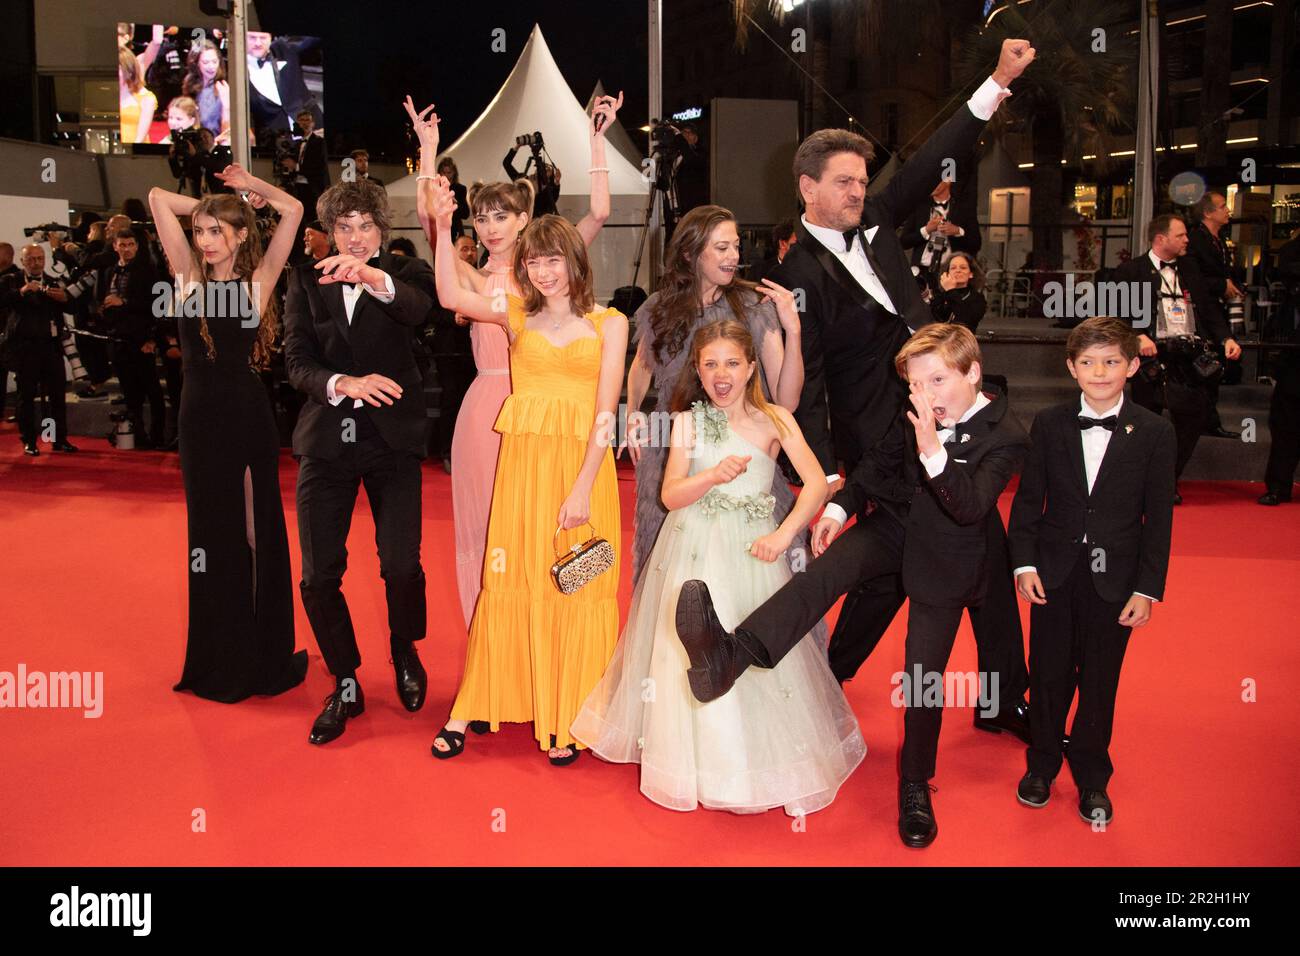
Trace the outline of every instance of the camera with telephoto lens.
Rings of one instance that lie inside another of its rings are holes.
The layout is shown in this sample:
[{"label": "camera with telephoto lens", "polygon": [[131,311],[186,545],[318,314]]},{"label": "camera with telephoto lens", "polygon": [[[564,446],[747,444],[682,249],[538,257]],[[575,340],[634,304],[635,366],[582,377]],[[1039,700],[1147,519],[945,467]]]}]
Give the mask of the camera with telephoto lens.
[{"label": "camera with telephoto lens", "polygon": [[65,236],[71,231],[68,226],[52,222],[45,224],[23,228],[24,236],[31,239],[35,243],[41,243],[47,241],[52,234]]},{"label": "camera with telephoto lens", "polygon": [[544,147],[543,137],[540,131],[536,131],[531,134],[526,134],[520,135],[515,138],[515,143],[516,147],[528,146],[535,153],[540,152]]}]

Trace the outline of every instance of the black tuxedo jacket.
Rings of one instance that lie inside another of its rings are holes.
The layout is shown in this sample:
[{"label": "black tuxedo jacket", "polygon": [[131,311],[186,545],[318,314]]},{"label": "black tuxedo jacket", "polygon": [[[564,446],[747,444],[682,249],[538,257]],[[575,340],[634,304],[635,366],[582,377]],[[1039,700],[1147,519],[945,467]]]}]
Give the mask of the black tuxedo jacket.
[{"label": "black tuxedo jacket", "polygon": [[905,415],[899,416],[885,438],[864,455],[832,502],[864,517],[869,500],[895,517],[905,528],[902,574],[904,589],[911,599],[938,606],[956,607],[982,603],[990,573],[1005,573],[1005,569],[988,567],[988,554],[1004,554],[1005,531],[996,506],[1000,495],[1020,467],[1028,449],[1029,437],[1010,409],[1005,395],[990,389],[991,402],[965,422],[956,425],[954,440],[944,446],[948,459],[942,472],[931,479],[918,458],[914,430]]},{"label": "black tuxedo jacket", "polygon": [[1088,549],[1093,582],[1100,597],[1109,602],[1127,601],[1134,591],[1157,599],[1163,598],[1171,539],[1176,443],[1173,425],[1126,396],[1090,494],[1087,487],[1077,401],[1039,411],[1031,429],[1032,444],[1012,507],[1009,534],[1012,568],[1035,566],[1045,588],[1054,590],[1065,582],[1084,548]]},{"label": "black tuxedo jacket", "polygon": [[[364,293],[360,295],[349,327],[340,283],[320,285],[314,263],[304,263],[292,269],[286,298],[284,348],[285,368],[291,383],[311,400],[303,406],[293,435],[293,455],[334,459],[342,452],[344,420],[365,412],[390,448],[408,451],[422,458],[425,454],[426,411],[421,378],[413,353],[413,331],[428,319],[435,297],[431,267],[423,260],[380,253],[376,265],[392,278],[395,295],[392,303],[385,304]],[[378,372],[399,384],[403,394],[390,405],[353,407],[353,400],[346,397],[336,405],[329,404],[326,391],[328,381],[336,372],[357,377]]]},{"label": "black tuxedo jacket", "polygon": [[[949,201],[947,221],[954,223],[963,229],[963,235],[948,237],[948,250],[961,251],[976,255],[982,244],[974,200],[977,194],[977,189],[959,189],[954,185]],[[900,241],[903,247],[910,250],[911,264],[918,267],[928,241],[921,233],[921,228],[928,223],[934,202],[928,195],[901,226]]]},{"label": "black tuxedo jacket", "polygon": [[[1194,260],[1185,255],[1176,260],[1176,269],[1181,287],[1191,294],[1197,334],[1217,343],[1231,336],[1230,328],[1219,301],[1209,293],[1202,275]],[[1150,316],[1136,315],[1136,308],[1130,308],[1130,314],[1119,316],[1137,331],[1155,340],[1157,318],[1160,302],[1161,276],[1151,261],[1148,249],[1117,267],[1112,274],[1113,281],[1126,282],[1139,282],[1149,286]]]},{"label": "black tuxedo jacket", "polygon": [[314,134],[307,138],[301,152],[302,160],[299,166],[299,171],[307,180],[314,195],[318,196],[330,186],[326,146],[323,136]]},{"label": "black tuxedo jacket", "polygon": [[[38,353],[40,349],[50,347],[51,342],[58,343],[61,339],[50,335],[50,322],[54,322],[61,335],[65,325],[63,314],[70,306],[56,302],[43,293],[22,294],[20,290],[27,281],[23,270],[19,269],[6,275],[0,288],[0,316],[7,315],[3,338],[5,358],[16,360],[25,354]],[[50,287],[61,287],[61,280],[47,272],[43,274],[43,282]]]},{"label": "black tuxedo jacket", "polygon": [[1207,291],[1216,299],[1222,300],[1226,292],[1227,281],[1233,278],[1231,266],[1225,258],[1222,246],[1202,223],[1190,230],[1188,246],[1186,255],[1195,262],[1204,280]]},{"label": "black tuxedo jacket", "polygon": [[121,337],[137,348],[154,336],[159,320],[154,316],[153,309],[155,298],[154,285],[161,277],[154,269],[146,251],[141,249],[127,267],[128,276],[123,306],[105,308],[102,304],[105,297],[111,290],[117,262],[103,267],[97,272],[95,291],[97,303],[106,326],[113,334]]},{"label": "black tuxedo jacket", "polygon": [[276,83],[281,99],[281,106],[264,97],[250,82],[248,90],[251,120],[255,130],[287,131],[291,129],[289,118],[306,107],[313,113],[317,129],[323,127],[323,115],[303,79],[300,55],[316,45],[318,39],[307,37],[280,37],[272,41],[269,54],[275,64],[284,63],[276,68]]},{"label": "black tuxedo jacket", "polygon": [[923,301],[895,229],[918,204],[927,200],[941,174],[943,159],[969,153],[985,124],[965,104],[943,124],[878,194],[865,199],[862,227],[876,230],[866,247],[870,263],[898,312],[897,316],[878,306],[838,259],[796,219],[797,242],[771,274],[773,280],[787,288],[804,292],[801,339],[806,378],[795,418],[824,470],[837,472],[839,456],[850,466],[886,432],[898,413],[906,391],[892,367],[894,356],[913,330],[931,321],[930,309]]}]

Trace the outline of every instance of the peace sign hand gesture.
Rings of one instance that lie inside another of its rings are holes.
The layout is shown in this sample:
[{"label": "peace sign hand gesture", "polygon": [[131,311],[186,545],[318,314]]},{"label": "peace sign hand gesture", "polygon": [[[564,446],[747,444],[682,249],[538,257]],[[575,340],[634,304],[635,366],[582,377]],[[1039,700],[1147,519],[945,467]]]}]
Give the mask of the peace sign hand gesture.
[{"label": "peace sign hand gesture", "polygon": [[422,151],[427,150],[436,155],[439,142],[439,118],[434,111],[434,103],[417,112],[412,97],[408,94],[403,105],[410,119]]}]

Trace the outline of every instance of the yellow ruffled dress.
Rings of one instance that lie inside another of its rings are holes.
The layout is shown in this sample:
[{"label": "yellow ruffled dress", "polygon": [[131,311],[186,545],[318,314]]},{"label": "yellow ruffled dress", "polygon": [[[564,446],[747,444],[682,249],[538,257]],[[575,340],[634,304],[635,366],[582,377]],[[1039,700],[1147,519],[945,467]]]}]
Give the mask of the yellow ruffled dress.
[{"label": "yellow ruffled dress", "polygon": [[591,522],[595,534],[610,541],[616,555],[616,565],[568,596],[557,590],[549,572],[558,554],[593,535],[592,526],[563,531],[553,545],[557,515],[581,467],[595,416],[604,320],[621,314],[611,308],[586,314],[596,333],[557,347],[538,330],[526,329],[521,299],[508,299],[508,322],[515,336],[510,357],[513,391],[503,404],[494,429],[503,436],[494,483],[480,593],[470,625],[464,675],[450,715],[453,720],[488,720],[495,731],[502,722],[532,722],[540,749],[572,744],[569,726],[611,659],[619,633],[618,583],[621,564],[620,510],[612,449],[605,450],[591,494]]}]

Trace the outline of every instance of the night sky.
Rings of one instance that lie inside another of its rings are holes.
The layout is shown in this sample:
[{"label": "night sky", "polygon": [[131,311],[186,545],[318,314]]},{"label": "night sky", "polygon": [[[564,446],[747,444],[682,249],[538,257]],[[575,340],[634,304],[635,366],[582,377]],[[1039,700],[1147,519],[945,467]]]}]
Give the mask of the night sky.
[{"label": "night sky", "polygon": [[[622,88],[626,99],[619,118],[636,140],[635,129],[647,122],[646,4],[640,0],[540,0],[533,2],[482,0],[420,3],[256,0],[262,28],[276,34],[316,35],[322,38],[325,74],[326,128],[331,147],[351,148],[366,146],[375,158],[399,163],[409,151],[405,132],[410,128],[401,104],[408,91],[420,107],[434,102],[442,122],[441,142],[448,145],[473,122],[494,96],[516,62],[534,23],[539,23],[554,58],[579,102],[585,104],[598,78],[612,94]],[[491,52],[492,30],[505,29],[506,53]]]}]

